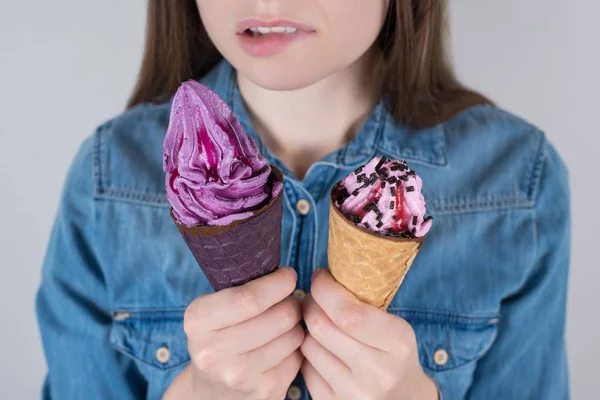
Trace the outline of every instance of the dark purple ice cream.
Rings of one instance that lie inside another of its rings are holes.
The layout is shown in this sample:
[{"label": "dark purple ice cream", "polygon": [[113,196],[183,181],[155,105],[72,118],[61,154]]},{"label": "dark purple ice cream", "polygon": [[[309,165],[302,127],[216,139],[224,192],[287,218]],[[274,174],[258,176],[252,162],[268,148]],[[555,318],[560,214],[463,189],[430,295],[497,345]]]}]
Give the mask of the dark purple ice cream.
[{"label": "dark purple ice cream", "polygon": [[282,183],[272,179],[271,168],[260,154],[254,141],[246,135],[237,119],[225,102],[209,89],[196,81],[189,81],[182,84],[175,96],[172,107],[169,126],[164,142],[163,168],[166,174],[166,187],[167,197],[173,208],[173,214],[177,222],[188,227],[200,225],[222,226],[253,216],[252,212],[264,206],[277,196],[282,189]]}]

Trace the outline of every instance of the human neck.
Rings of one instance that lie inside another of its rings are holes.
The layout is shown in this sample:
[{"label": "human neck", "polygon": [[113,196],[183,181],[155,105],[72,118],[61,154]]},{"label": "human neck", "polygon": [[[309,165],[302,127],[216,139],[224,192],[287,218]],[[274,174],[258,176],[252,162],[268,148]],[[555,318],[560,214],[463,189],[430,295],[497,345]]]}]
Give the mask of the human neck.
[{"label": "human neck", "polygon": [[351,66],[307,87],[288,91],[275,91],[265,89],[253,83],[238,73],[237,78],[241,93],[257,133],[263,142],[300,178],[304,176],[310,165],[327,154],[340,148],[352,140],[378,101],[372,82],[372,64],[373,54],[367,53]]}]

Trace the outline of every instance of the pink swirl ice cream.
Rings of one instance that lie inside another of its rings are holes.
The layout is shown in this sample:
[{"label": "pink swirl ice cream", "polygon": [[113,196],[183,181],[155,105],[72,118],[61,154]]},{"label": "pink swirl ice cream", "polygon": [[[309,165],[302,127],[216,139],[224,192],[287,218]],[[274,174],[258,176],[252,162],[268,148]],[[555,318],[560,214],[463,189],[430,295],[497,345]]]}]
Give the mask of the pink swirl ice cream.
[{"label": "pink swirl ice cream", "polygon": [[333,193],[334,204],[349,221],[378,234],[408,238],[424,237],[432,226],[432,217],[426,215],[426,204],[421,192],[422,186],[422,181],[415,171],[410,170],[404,160],[389,160],[385,157],[375,157],[372,161],[356,170],[345,178],[334,188]]},{"label": "pink swirl ice cream", "polygon": [[166,174],[166,186],[167,198],[173,207],[173,214],[178,223],[190,227],[200,225],[223,226],[252,216],[254,211],[263,207],[279,194],[283,186],[282,182],[275,181],[271,172],[271,168],[260,154],[254,141],[246,135],[234,113],[218,95],[196,81],[186,81],[178,90],[173,101],[169,125],[164,142],[163,170]]}]

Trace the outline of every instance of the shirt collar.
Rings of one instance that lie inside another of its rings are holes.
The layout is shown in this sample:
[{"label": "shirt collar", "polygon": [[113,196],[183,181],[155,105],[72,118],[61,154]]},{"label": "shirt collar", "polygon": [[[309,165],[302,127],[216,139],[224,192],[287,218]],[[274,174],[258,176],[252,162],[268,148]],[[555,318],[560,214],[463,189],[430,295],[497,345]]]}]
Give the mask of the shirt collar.
[{"label": "shirt collar", "polygon": [[[445,135],[443,123],[428,129],[414,130],[402,124],[397,123],[381,101],[373,111],[363,126],[352,141],[342,148],[329,154],[319,162],[329,163],[352,168],[364,164],[374,157],[378,151],[394,159],[401,159],[441,167],[447,164]],[[228,61],[222,60],[201,82],[209,87],[228,103],[239,120],[246,133],[254,139],[260,151],[267,159],[271,163],[275,165],[288,175],[293,176],[291,172],[263,143],[255,132],[237,84],[235,70]]]}]

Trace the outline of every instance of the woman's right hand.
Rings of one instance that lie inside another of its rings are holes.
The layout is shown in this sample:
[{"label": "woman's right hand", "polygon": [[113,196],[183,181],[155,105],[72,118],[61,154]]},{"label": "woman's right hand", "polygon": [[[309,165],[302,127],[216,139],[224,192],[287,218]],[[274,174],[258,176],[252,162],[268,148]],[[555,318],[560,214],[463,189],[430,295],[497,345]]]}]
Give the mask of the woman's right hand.
[{"label": "woman's right hand", "polygon": [[172,382],[163,399],[239,399],[260,400],[283,399],[290,385],[297,374],[302,363],[302,356],[299,350],[305,336],[303,328],[298,324],[301,319],[301,307],[299,301],[291,295],[296,286],[297,276],[292,268],[279,268],[273,273],[255,280],[245,285],[202,296],[193,301],[184,314],[184,329],[188,338],[188,348],[192,363]]}]

